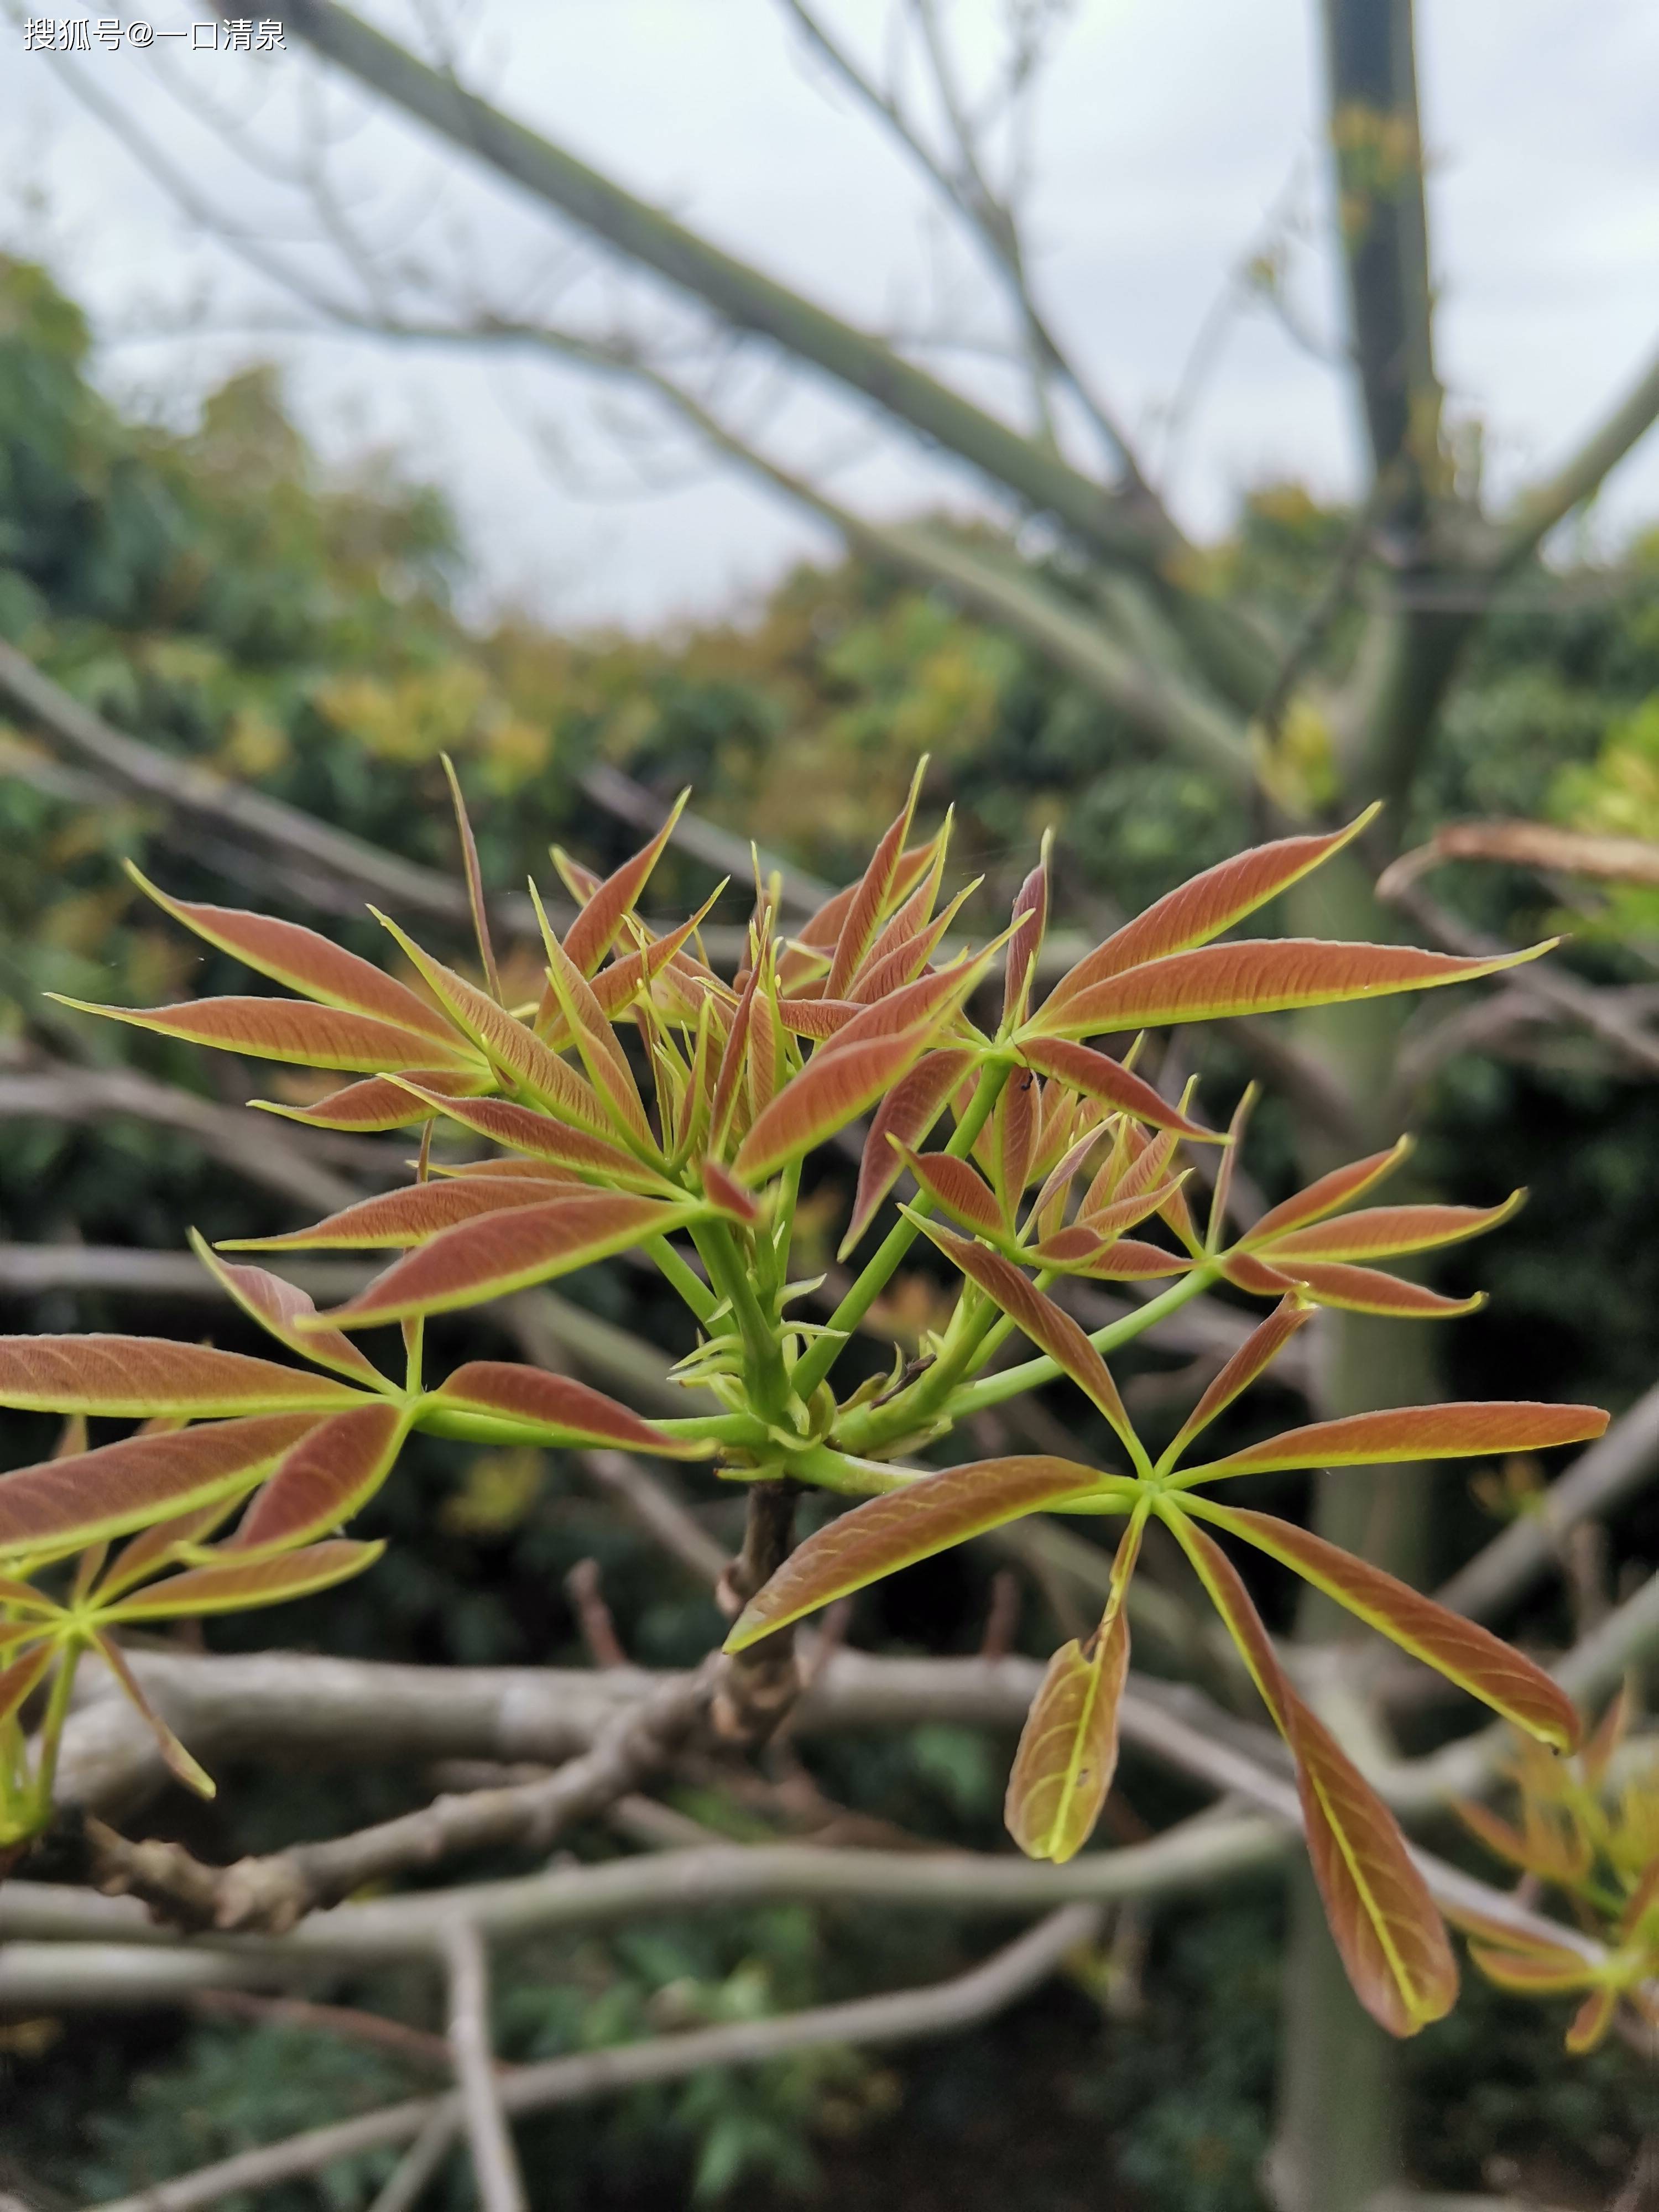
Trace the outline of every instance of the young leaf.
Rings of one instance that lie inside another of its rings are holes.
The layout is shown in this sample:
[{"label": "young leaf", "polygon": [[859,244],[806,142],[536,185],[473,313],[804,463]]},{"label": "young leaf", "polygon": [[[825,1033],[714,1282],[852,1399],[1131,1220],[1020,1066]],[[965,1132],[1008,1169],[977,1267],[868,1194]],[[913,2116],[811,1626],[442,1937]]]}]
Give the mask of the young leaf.
[{"label": "young leaf", "polygon": [[1236,1570],[1214,1542],[1178,1510],[1165,1516],[1200,1575],[1296,1759],[1307,1846],[1331,1931],[1356,1996],[1389,2033],[1407,2037],[1450,2009],[1457,1991],[1457,1970],[1443,1923],[1395,1822],[1324,1726],[1291,1692],[1264,1626]]},{"label": "young leaf", "polygon": [[970,1163],[945,1153],[915,1153],[899,1146],[902,1160],[927,1194],[976,1234],[1000,1240],[1005,1236],[1004,1218],[991,1188]]},{"label": "young leaf", "polygon": [[760,1218],[760,1206],[753,1194],[738,1182],[717,1160],[708,1157],[702,1164],[701,1173],[705,1195],[719,1213],[746,1225],[751,1225]]},{"label": "young leaf", "polygon": [[1194,1121],[1167,1102],[1149,1085],[1109,1055],[1073,1041],[1044,1036],[1023,1038],[1019,1049],[1028,1065],[1074,1091],[1132,1115],[1147,1126],[1195,1141],[1222,1143],[1225,1138]]},{"label": "young leaf", "polygon": [[197,1419],[348,1406],[359,1401],[360,1394],[329,1378],[237,1353],[156,1339],[95,1335],[0,1337],[0,1405],[15,1408],[142,1419],[162,1413]]},{"label": "young leaf", "polygon": [[93,1643],[126,1695],[152,1731],[164,1763],[180,1783],[204,1798],[211,1799],[216,1795],[216,1784],[152,1705],[118,1644],[106,1635],[94,1634]]},{"label": "young leaf", "polygon": [[1118,1717],[1130,1656],[1129,1627],[1121,1601],[1139,1551],[1143,1522],[1135,1517],[1120,1543],[1103,1620],[1085,1645],[1072,1640],[1054,1655],[1024,1726],[1005,1797],[1005,1822],[1017,1845],[1029,1856],[1062,1863],[1073,1857],[1092,1832],[1108,1795],[1118,1757]]},{"label": "young leaf", "polygon": [[59,1461],[27,1467],[0,1477],[0,1555],[88,1545],[253,1487],[270,1466],[319,1422],[316,1412],[252,1416],[173,1433],[139,1435]]},{"label": "young leaf", "polygon": [[1502,1951],[1482,1942],[1470,1942],[1469,1958],[1495,1985],[1518,1994],[1535,1996],[1575,1992],[1596,1981],[1598,1968],[1565,1946],[1547,1955],[1541,1951]]},{"label": "young leaf", "polygon": [[1004,1222],[1012,1229],[1018,1205],[1031,1175],[1038,1139],[1041,1102],[1039,1079],[1028,1067],[1014,1066],[997,1100],[990,1127],[994,1182],[1000,1199]]},{"label": "young leaf", "polygon": [[701,1204],[674,1205],[628,1194],[586,1191],[459,1224],[394,1264],[352,1300],[321,1317],[321,1322],[354,1329],[454,1310],[552,1279],[658,1236],[670,1235],[706,1212]]},{"label": "young leaf", "polygon": [[623,920],[641,895],[686,806],[691,793],[689,788],[680,793],[660,826],[646,845],[595,888],[582,906],[566,936],[565,950],[583,976],[592,979],[612,945]]},{"label": "young leaf", "polygon": [[546,1202],[568,1191],[587,1191],[572,1172],[538,1164],[533,1176],[484,1173],[454,1176],[376,1194],[306,1228],[267,1237],[224,1240],[224,1250],[347,1249],[407,1249],[422,1244],[457,1224],[491,1212]]},{"label": "young leaf", "polygon": [[1599,2046],[1613,2026],[1620,1996],[1617,1988],[1605,1987],[1589,1994],[1573,2018],[1565,2039],[1565,2048],[1573,2056],[1583,2056]]},{"label": "young leaf", "polygon": [[[1280,1258],[1280,1247],[1272,1247],[1272,1273],[1279,1279],[1273,1287],[1278,1291],[1288,1279],[1316,1304],[1339,1309],[1407,1318],[1445,1319],[1471,1314],[1486,1303],[1484,1291],[1458,1300],[1373,1268],[1310,1261],[1291,1255]],[[1225,1271],[1231,1279],[1238,1279],[1231,1266]]]},{"label": "young leaf", "polygon": [[[1518,1191],[1502,1204],[1487,1208],[1427,1204],[1364,1209],[1291,1231],[1273,1239],[1265,1255],[1276,1267],[1287,1268],[1291,1260],[1340,1262],[1364,1261],[1437,1249],[1482,1234],[1510,1218],[1523,1201],[1524,1193]],[[1252,1240],[1252,1249],[1261,1249],[1259,1236]]]},{"label": "young leaf", "polygon": [[240,959],[245,965],[307,998],[428,1036],[447,1053],[456,1044],[453,1029],[441,1014],[406,986],[314,932],[294,923],[256,913],[176,900],[149,882],[131,861],[124,863],[128,875],[157,905],[205,941]]},{"label": "young leaf", "polygon": [[1181,1474],[1182,1486],[1222,1477],[1280,1469],[1405,1462],[1423,1459],[1491,1455],[1540,1449],[1594,1439],[1604,1432],[1609,1416],[1589,1405],[1520,1401],[1478,1401],[1395,1408],[1351,1415],[1300,1427]]},{"label": "young leaf", "polygon": [[500,1146],[626,1188],[659,1191],[666,1188],[664,1177],[608,1139],[508,1101],[460,1098],[433,1093],[410,1079],[408,1086],[414,1097],[435,1112]]},{"label": "young leaf", "polygon": [[0,1671],[0,1729],[13,1722],[34,1690],[40,1686],[58,1655],[56,1644],[49,1641],[14,1660]]},{"label": "young leaf", "polygon": [[1073,1858],[1091,1833],[1109,1792],[1118,1756],[1118,1715],[1129,1661],[1128,1618],[1122,1611],[1085,1646],[1073,1638],[1054,1654],[1024,1724],[1005,1798],[1005,1822],[1017,1846],[1030,1857],[1060,1863]]},{"label": "young leaf", "polygon": [[235,1499],[228,1497],[191,1512],[148,1526],[129,1539],[97,1582],[97,1597],[100,1603],[148,1579],[186,1551],[204,1544],[234,1506]]},{"label": "young leaf", "polygon": [[241,1554],[295,1549],[344,1525],[379,1489],[395,1462],[409,1428],[408,1413],[398,1406],[381,1402],[336,1416],[318,1426],[290,1449],[252,1502],[241,1524],[222,1548],[224,1553]]},{"label": "young leaf", "polygon": [[1268,1369],[1291,1340],[1312,1317],[1312,1308],[1291,1296],[1284,1299],[1275,1312],[1256,1328],[1207,1387],[1164,1455],[1164,1465],[1176,1465],[1188,1443]]},{"label": "young leaf", "polygon": [[1414,1140],[1404,1135],[1394,1146],[1333,1170],[1264,1213],[1239,1243],[1240,1250],[1252,1250],[1287,1233],[1337,1212],[1392,1173],[1410,1155]]},{"label": "young leaf", "polygon": [[450,791],[462,856],[465,878],[479,957],[490,995],[500,1001],[501,984],[492,941],[477,845],[459,781],[450,755],[446,751],[440,755]]},{"label": "young leaf", "polygon": [[814,1054],[803,1069],[786,1084],[752,1125],[737,1152],[732,1166],[739,1177],[752,1185],[813,1148],[857,1118],[909,1072],[933,1039],[935,1025],[929,1024],[864,1044],[835,1047]]},{"label": "young leaf", "polygon": [[250,1100],[250,1105],[305,1126],[363,1133],[377,1133],[407,1127],[430,1118],[430,1110],[422,1103],[420,1093],[439,1092],[447,1097],[478,1096],[489,1092],[495,1084],[494,1073],[481,1066],[472,1072],[452,1072],[427,1068],[408,1070],[407,1085],[397,1079],[380,1076],[350,1084],[307,1107],[271,1100]]},{"label": "young leaf", "polygon": [[706,1456],[712,1447],[703,1443],[666,1436],[624,1406],[571,1378],[521,1364],[487,1361],[470,1363],[454,1371],[434,1395],[434,1403],[556,1431],[558,1443],[610,1444],[628,1451],[689,1459]]},{"label": "young leaf", "polygon": [[902,1171],[903,1147],[920,1146],[975,1060],[968,1048],[945,1048],[928,1053],[881,1099],[864,1147],[850,1223],[837,1256],[844,1260],[860,1241]]},{"label": "young leaf", "polygon": [[141,1621],[247,1609],[314,1594],[362,1572],[380,1557],[385,1543],[333,1540],[298,1550],[287,1550],[258,1559],[189,1569],[131,1594],[109,1608],[105,1617],[111,1620]]},{"label": "young leaf", "polygon": [[866,1502],[817,1531],[796,1549],[749,1603],[727,1637],[725,1649],[735,1652],[845,1595],[979,1534],[1099,1486],[1103,1477],[1080,1463],[1046,1456],[1018,1455],[978,1462],[949,1469]]},{"label": "young leaf", "polygon": [[1578,1742],[1582,1725],[1572,1703],[1547,1674],[1486,1630],[1435,1603],[1396,1578],[1308,1531],[1275,1516],[1194,1499],[1189,1508],[1285,1565],[1358,1618],[1533,1736],[1559,1750],[1571,1751]]},{"label": "young leaf", "polygon": [[1489,958],[1469,958],[1401,946],[1304,939],[1276,939],[1210,945],[1156,960],[1042,1006],[1028,1027],[1030,1036],[1079,1037],[1177,1023],[1276,1012],[1363,1000],[1449,985],[1499,972],[1542,956],[1556,940]]},{"label": "young leaf", "polygon": [[1034,969],[1047,930],[1050,899],[1049,866],[1052,831],[1044,831],[1038,866],[1027,876],[1014,902],[1010,918],[1015,927],[1010,937],[1006,964],[1003,1017],[1005,1025],[1013,1025],[1024,1019]]},{"label": "young leaf", "polygon": [[597,1133],[609,1134],[609,1121],[592,1087],[528,1028],[480,990],[429,955],[388,918],[373,908],[369,909],[392,934],[436,996],[489,1061],[557,1117]]},{"label": "young leaf", "polygon": [[342,1334],[315,1326],[316,1307],[306,1292],[261,1268],[224,1262],[193,1227],[188,1233],[192,1249],[203,1265],[242,1310],[277,1340],[310,1360],[353,1377],[380,1391],[392,1387],[355,1344]]},{"label": "young leaf", "polygon": [[294,1065],[383,1073],[438,1066],[468,1069],[477,1064],[461,1037],[452,1036],[450,1050],[442,1050],[432,1036],[360,1014],[307,1001],[268,998],[221,997],[146,1010],[101,1006],[50,993],[46,995],[76,1009],[198,1044]]},{"label": "young leaf", "polygon": [[1103,1234],[1093,1218],[1056,1232],[1028,1249],[1029,1261],[1057,1273],[1110,1281],[1144,1281],[1162,1279],[1190,1270],[1194,1261],[1141,1241]]},{"label": "young leaf", "polygon": [[550,979],[565,1018],[571,1029],[593,1089],[603,1101],[614,1127],[647,1150],[654,1149],[653,1136],[629,1061],[592,988],[551,928],[532,886],[547,957]]},{"label": "young leaf", "polygon": [[981,1287],[1011,1320],[1086,1394],[1121,1437],[1127,1436],[1130,1425],[1115,1385],[1099,1352],[1075,1321],[1039,1290],[1018,1267],[1000,1255],[912,1214],[910,1218],[963,1273]]},{"label": "young leaf", "polygon": [[897,901],[899,863],[914,816],[927,763],[925,758],[917,766],[904,806],[880,841],[864,876],[849,902],[836,942],[824,995],[840,998],[872,946],[882,920]]},{"label": "young leaf", "polygon": [[1291,837],[1259,847],[1218,864],[1165,895],[1080,961],[1056,987],[1044,1012],[1066,1005],[1092,986],[1148,963],[1208,943],[1312,871],[1359,833],[1378,811],[1375,805],[1334,835]]}]

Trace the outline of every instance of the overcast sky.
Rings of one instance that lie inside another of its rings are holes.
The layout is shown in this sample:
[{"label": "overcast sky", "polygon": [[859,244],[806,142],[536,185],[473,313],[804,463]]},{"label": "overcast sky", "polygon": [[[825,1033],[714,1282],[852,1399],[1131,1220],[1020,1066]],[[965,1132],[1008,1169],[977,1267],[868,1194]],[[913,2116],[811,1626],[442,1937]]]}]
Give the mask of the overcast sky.
[{"label": "overcast sky", "polygon": [[[680,438],[640,449],[640,417],[565,368],[270,330],[294,311],[191,222],[39,52],[0,16],[0,236],[47,256],[97,319],[100,376],[124,397],[183,421],[213,381],[252,357],[282,358],[298,417],[331,456],[388,441],[454,500],[489,587],[562,622],[648,623],[740,605],[794,557],[831,541],[779,498],[709,466]],[[1354,483],[1356,427],[1341,380],[1260,309],[1232,322],[1184,434],[1171,447],[1168,416],[1195,340],[1243,255],[1276,224],[1295,244],[1291,279],[1299,323],[1316,349],[1340,329],[1332,273],[1317,245],[1327,193],[1316,127],[1320,59],[1311,0],[1079,0],[1039,109],[1030,237],[1053,319],[1161,468],[1192,526],[1217,529],[1248,485],[1292,475],[1328,493]],[[1419,23],[1443,375],[1455,413],[1484,422],[1492,481],[1501,488],[1545,463],[1628,381],[1659,334],[1659,9],[1634,0],[1421,0]],[[776,0],[475,0],[464,69],[512,111],[765,268],[870,325],[990,326],[972,254],[940,246],[936,214],[913,173],[811,65]],[[146,136],[218,216],[332,283],[333,258],[307,246],[313,219],[291,190],[240,155],[291,155],[319,119],[304,62],[191,52],[189,38],[81,60],[82,81]],[[567,233],[398,124],[373,118],[332,148],[328,169],[380,264],[416,257],[450,298],[507,306],[544,280]],[[859,419],[812,396],[764,420],[791,458],[836,460],[838,494],[883,511],[978,496],[971,478],[874,441]],[[1659,514],[1659,437],[1621,473],[1601,527]],[[825,12],[869,58],[881,52],[878,0],[824,0]],[[970,71],[991,52],[994,0],[957,0],[954,15]],[[561,302],[562,313],[614,315],[617,301],[589,273]],[[994,372],[963,356],[939,366],[1012,405]],[[664,314],[662,295],[633,287],[617,295],[633,324]],[[191,8],[155,0],[148,18],[160,31],[189,27]],[[363,11],[404,31],[420,9],[384,0]],[[757,382],[744,404],[754,422],[777,396]],[[344,96],[321,111],[332,129],[357,107]]]}]

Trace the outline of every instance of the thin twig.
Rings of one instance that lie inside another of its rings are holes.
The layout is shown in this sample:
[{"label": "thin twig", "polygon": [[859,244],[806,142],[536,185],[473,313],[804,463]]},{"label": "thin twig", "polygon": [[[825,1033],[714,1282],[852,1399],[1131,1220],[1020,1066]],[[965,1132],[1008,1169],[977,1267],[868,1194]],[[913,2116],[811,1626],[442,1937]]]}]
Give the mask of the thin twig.
[{"label": "thin twig", "polygon": [[502,2081],[494,2058],[489,2017],[489,1971],[484,1947],[475,1927],[458,1917],[446,1931],[444,1948],[449,1990],[448,2034],[460,2093],[466,2137],[477,2186],[481,2212],[528,2212],[528,2202],[501,2097]]},{"label": "thin twig", "polygon": [[[1064,1907],[969,1972],[943,1984],[817,2008],[793,2014],[728,2024],[514,2068],[500,2078],[501,2105],[513,2116],[544,2111],[718,2066],[763,2064],[789,2052],[836,2045],[886,2045],[964,2030],[997,2014],[1048,1978],[1073,1951],[1093,1940],[1101,1924],[1097,1908],[1085,1905]],[[94,2212],[202,2212],[228,2197],[315,2172],[344,2157],[421,2138],[441,2115],[453,2126],[460,2118],[460,2100],[415,2100],[270,2145],[95,2208]]]}]

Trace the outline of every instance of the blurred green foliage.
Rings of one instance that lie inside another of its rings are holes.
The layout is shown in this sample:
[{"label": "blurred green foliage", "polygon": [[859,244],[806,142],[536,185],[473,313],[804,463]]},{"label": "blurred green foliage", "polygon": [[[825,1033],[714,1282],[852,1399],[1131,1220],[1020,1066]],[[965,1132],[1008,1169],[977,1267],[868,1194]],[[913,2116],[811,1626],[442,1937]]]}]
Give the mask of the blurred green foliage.
[{"label": "blurred green foliage", "polygon": [[[1007,901],[1045,824],[1056,824],[1061,915],[1104,925],[1254,834],[1237,806],[1004,638],[858,562],[795,573],[749,618],[665,641],[556,637],[526,617],[469,625],[454,599],[465,559],[444,505],[385,455],[332,477],[306,451],[267,370],[235,377],[184,435],[125,421],[90,381],[85,321],[39,269],[0,259],[0,632],[117,726],[429,866],[453,865],[438,751],[458,757],[492,882],[545,875],[550,837],[611,865],[636,840],[580,795],[581,770],[603,757],[664,794],[693,782],[702,810],[834,878],[860,860],[928,749],[927,812],[955,805],[964,863],[987,878],[981,915]],[[1252,2212],[1268,2128],[1279,1908],[1254,1891],[1162,1917],[1133,2017],[1103,2004],[1109,1977],[1058,1984],[974,2036],[888,2061],[814,2054],[550,2116],[524,2134],[537,2203],[578,2212],[675,2201],[781,2203],[816,2189],[872,2209],[1019,2201],[1032,2212],[1112,2200],[1176,2212]],[[1639,1230],[1659,1206],[1659,1089],[1601,1071],[1578,1040],[1553,1035],[1519,1063],[1461,1054],[1441,1070],[1425,1115],[1425,1173],[1477,1203],[1530,1183],[1530,1207],[1447,1274],[1446,1288],[1488,1285],[1493,1305],[1446,1340],[1458,1393],[1631,1399],[1659,1373],[1659,1248]],[[270,1623],[212,1632],[428,1662],[582,1662],[562,1577],[592,1557],[629,1650],[649,1664],[690,1661],[717,1632],[711,1601],[622,1524],[560,1455],[471,1455],[422,1439],[364,1527],[394,1541],[373,1577]],[[118,870],[126,854],[176,892],[316,919],[308,889],[131,805],[90,807],[47,787],[62,767],[28,731],[0,727],[0,1065],[125,1059],[212,1097],[213,1060],[55,1012],[40,990],[148,1001],[236,982],[136,898]],[[1487,626],[1434,744],[1408,839],[1452,814],[1505,812],[1659,836],[1659,541],[1648,541],[1613,575],[1527,579]],[[41,2182],[84,2201],[421,2086],[400,2061],[276,2022],[76,2021],[0,2032],[10,2155]],[[502,1978],[498,2023],[504,2051],[534,2057],[948,1974],[981,1953],[985,1933],[921,1917],[779,1911],[680,1919],[526,1952]],[[1547,2120],[1561,2171],[1601,2185],[1651,2123],[1616,2050],[1566,2079],[1553,2022],[1473,1990],[1462,2012],[1411,2051],[1425,2116],[1417,2161],[1441,2186],[1477,2188],[1492,2160],[1534,2158]],[[9,1121],[0,1149],[0,1224],[9,1239],[179,1248],[191,1221],[223,1235],[301,1218],[151,1124]],[[811,1771],[829,1796],[922,1838],[990,1845],[1008,1747],[939,1728],[811,1749]],[[423,1795],[418,1775],[283,1776],[228,1772],[216,1807],[161,1808],[198,1850],[222,1859],[392,1812]],[[1283,486],[1251,498],[1217,564],[1224,581],[1293,615],[1314,595],[1347,519]],[[923,1571],[902,1607],[860,1616],[860,1639],[973,1650],[985,1617],[985,1569],[972,1558]],[[9,1304],[6,1327],[203,1329],[203,1306],[52,1297]],[[1554,895],[1524,873],[1487,869],[1436,882],[1476,921],[1520,938],[1547,921]],[[1620,900],[1584,921],[1577,957],[1611,980],[1650,981],[1653,908]],[[568,1287],[607,1317],[656,1334],[650,1290],[607,1267]],[[1492,1531],[1487,1506],[1449,1475],[1437,1540],[1449,1563]],[[684,1808],[743,1833],[776,1825],[710,1782]],[[1659,1556],[1659,1508],[1636,1505],[1614,1532],[1621,1558]],[[1206,1098],[1224,1112],[1245,1073],[1228,1046],[1205,1040]],[[654,892],[665,908],[707,893],[708,871],[672,854]],[[328,2177],[325,2202],[356,2212],[385,2167],[370,2160]],[[429,1989],[337,1991],[433,2027]],[[1269,1103],[1261,1126],[1262,1178],[1291,1174],[1287,1125]],[[1316,778],[1322,723],[1287,732],[1284,773]],[[1129,1801],[1163,1818],[1167,1784],[1130,1760]],[[458,1358],[501,1351],[475,1322],[445,1339]],[[0,1442],[12,1464],[51,1443],[21,1421]],[[380,932],[351,920],[348,941],[380,957]],[[1328,649],[1335,672],[1354,643],[1339,623]],[[1033,1650],[1053,1625],[1026,1607]]]}]

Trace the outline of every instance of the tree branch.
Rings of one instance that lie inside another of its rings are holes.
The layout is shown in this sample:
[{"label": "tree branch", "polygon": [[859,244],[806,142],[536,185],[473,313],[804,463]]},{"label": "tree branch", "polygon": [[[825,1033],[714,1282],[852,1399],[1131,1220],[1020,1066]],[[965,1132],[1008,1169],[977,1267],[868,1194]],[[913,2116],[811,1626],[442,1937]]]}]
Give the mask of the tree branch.
[{"label": "tree branch", "polygon": [[1146,567],[1177,564],[1185,547],[1170,524],[1120,498],[928,375],[888,346],[718,248],[462,87],[330,0],[295,0],[285,18],[289,31],[375,93],[607,244],[705,303],[737,329],[766,337],[962,459],[1036,508],[1054,514],[1100,554]]},{"label": "tree branch", "polygon": [[501,2079],[495,2063],[489,2018],[489,1971],[487,1955],[476,1928],[459,1917],[446,1931],[443,1945],[449,1990],[448,2039],[453,2054],[465,2127],[482,2212],[528,2212],[528,2203],[504,2106]]},{"label": "tree branch", "polygon": [[1537,1510],[1514,1521],[1437,1591],[1438,1601],[1474,1619],[1486,1620],[1521,1597],[1559,1563],[1560,1541],[1571,1528],[1590,1516],[1601,1517],[1615,1510],[1650,1480],[1659,1466],[1659,1384],[1655,1384],[1547,1489]]},{"label": "tree branch", "polygon": [[1607,476],[1659,420],[1659,356],[1653,358],[1624,398],[1553,476],[1523,493],[1510,509],[1488,557],[1489,571],[1500,574],[1520,564],[1572,509],[1595,495]]},{"label": "tree branch", "polygon": [[[718,2066],[766,2063],[788,2052],[833,2045],[890,2045],[965,2029],[996,2015],[1053,1973],[1069,1953],[1092,1940],[1100,1927],[1098,1910],[1086,1904],[1062,1908],[969,1972],[933,1987],[859,1999],[763,2020],[738,2022],[506,2069],[496,2078],[501,2107],[516,2117]],[[239,2156],[94,2209],[94,2212],[202,2212],[228,2197],[313,2173],[342,2158],[421,2138],[442,2118],[453,2128],[460,2119],[460,2100],[414,2100]]]}]

